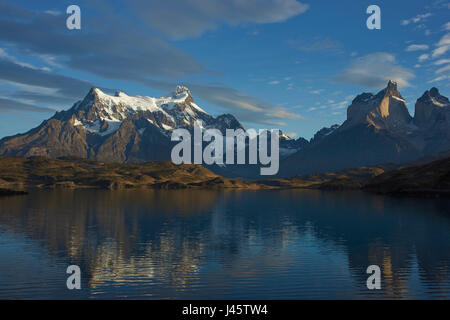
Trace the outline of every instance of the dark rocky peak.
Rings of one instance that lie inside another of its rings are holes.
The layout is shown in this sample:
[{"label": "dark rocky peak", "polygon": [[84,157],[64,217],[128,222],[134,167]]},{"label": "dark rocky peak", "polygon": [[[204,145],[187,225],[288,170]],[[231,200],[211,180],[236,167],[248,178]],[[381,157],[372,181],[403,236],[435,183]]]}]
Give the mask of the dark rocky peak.
[{"label": "dark rocky peak", "polygon": [[450,105],[450,100],[446,97],[441,95],[436,87],[434,87],[429,90],[425,91],[423,95],[417,100],[417,102],[421,102],[427,104],[433,104],[441,107],[445,106]]},{"label": "dark rocky peak", "polygon": [[385,88],[378,93],[377,94],[375,97],[378,98],[391,97],[389,96],[397,97],[403,99],[403,98],[398,90],[398,87],[396,82],[391,80],[389,80],[386,88]]},{"label": "dark rocky peak", "polygon": [[355,99],[353,99],[352,103],[365,103],[372,99],[374,96],[374,94],[372,93],[363,93],[355,97]]},{"label": "dark rocky peak", "polygon": [[414,124],[419,127],[430,129],[430,127],[434,131],[438,129],[442,131],[448,131],[448,128],[450,120],[450,103],[448,98],[440,94],[438,88],[433,87],[428,92],[428,90],[416,101],[415,107]]},{"label": "dark rocky peak", "polygon": [[216,118],[216,122],[223,125],[221,127],[225,129],[244,129],[242,125],[233,115],[229,114],[224,114],[222,115],[221,115]]},{"label": "dark rocky peak", "polygon": [[310,141],[310,143],[317,143],[327,136],[328,136],[334,132],[334,131],[340,127],[340,125],[336,124],[329,127],[325,127],[316,132],[314,136]]}]

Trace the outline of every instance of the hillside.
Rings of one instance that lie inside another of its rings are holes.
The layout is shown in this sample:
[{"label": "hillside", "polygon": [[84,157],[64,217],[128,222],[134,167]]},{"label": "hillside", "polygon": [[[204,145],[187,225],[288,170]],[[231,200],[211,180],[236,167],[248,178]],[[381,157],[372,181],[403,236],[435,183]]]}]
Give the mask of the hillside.
[{"label": "hillside", "polygon": [[[143,188],[154,189],[184,189],[188,188],[207,189],[308,189],[331,190],[362,190],[375,193],[392,195],[433,196],[450,196],[450,157],[423,164],[423,160],[401,166],[390,164],[375,166],[365,166],[334,172],[296,176],[288,179],[273,179],[254,181],[224,178],[199,165],[175,165],[168,161],[155,162],[140,164],[125,164],[110,162],[102,162],[91,160],[75,158],[68,158],[49,159],[41,157],[22,158],[18,157],[0,157],[0,195],[24,194],[21,190],[31,188],[65,188],[76,189],[80,188],[121,189]],[[440,156],[449,154],[445,153]]]},{"label": "hillside", "polygon": [[448,158],[417,166],[400,168],[400,169],[384,173],[371,179],[362,189],[368,191],[382,194],[399,195],[424,196],[450,196],[450,158]]},{"label": "hillside", "polygon": [[251,189],[263,188],[264,186],[233,179],[229,179],[218,176],[202,166],[196,165],[184,165],[176,166],[168,161],[139,164],[124,164],[109,162],[104,162],[75,158],[68,158],[50,159],[39,157],[24,158],[14,157],[0,157],[0,187],[19,189],[34,187],[45,188],[96,188],[109,189],[132,188],[181,189],[186,188],[244,188]]}]

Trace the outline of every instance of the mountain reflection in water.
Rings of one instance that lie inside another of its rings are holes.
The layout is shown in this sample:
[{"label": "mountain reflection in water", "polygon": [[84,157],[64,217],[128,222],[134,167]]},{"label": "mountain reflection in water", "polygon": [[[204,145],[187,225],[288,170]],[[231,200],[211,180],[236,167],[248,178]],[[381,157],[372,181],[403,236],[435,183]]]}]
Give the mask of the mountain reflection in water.
[{"label": "mountain reflection in water", "polygon": [[[354,192],[329,192],[292,190],[278,191],[195,191],[186,190],[166,191],[136,190],[114,191],[86,190],[56,190],[52,191],[32,191],[28,196],[0,198],[0,298],[169,298],[298,299],[323,298],[450,298],[450,200],[438,199],[399,199]],[[68,291],[65,286],[67,265],[78,264],[82,271],[82,291]],[[375,264],[382,268],[382,291],[369,291],[366,287],[366,267]]]}]

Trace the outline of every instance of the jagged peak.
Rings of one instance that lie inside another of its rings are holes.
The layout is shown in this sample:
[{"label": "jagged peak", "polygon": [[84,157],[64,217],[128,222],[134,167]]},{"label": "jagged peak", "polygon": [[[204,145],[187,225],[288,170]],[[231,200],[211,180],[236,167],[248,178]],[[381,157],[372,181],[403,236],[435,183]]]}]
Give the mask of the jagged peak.
[{"label": "jagged peak", "polygon": [[436,87],[432,87],[429,92],[432,97],[440,97],[440,95],[439,91]]},{"label": "jagged peak", "polygon": [[373,98],[374,94],[372,93],[368,93],[364,92],[364,93],[358,95],[353,99],[352,103],[365,102],[366,102]]},{"label": "jagged peak", "polygon": [[191,95],[191,94],[190,90],[186,87],[182,85],[177,85],[174,91],[173,92],[173,96],[178,96],[184,94]]},{"label": "jagged peak", "polygon": [[394,80],[389,80],[387,86],[376,95],[377,99],[379,97],[392,97],[390,96],[397,97],[403,99],[403,98],[398,90],[398,87],[397,82],[393,81]]},{"label": "jagged peak", "polygon": [[450,100],[446,97],[441,95],[439,91],[436,87],[433,87],[429,90],[425,91],[423,95],[417,100],[418,102],[429,103],[442,107],[450,105]]},{"label": "jagged peak", "polygon": [[397,82],[392,80],[389,80],[387,86],[388,89],[397,90],[397,86],[398,86]]}]

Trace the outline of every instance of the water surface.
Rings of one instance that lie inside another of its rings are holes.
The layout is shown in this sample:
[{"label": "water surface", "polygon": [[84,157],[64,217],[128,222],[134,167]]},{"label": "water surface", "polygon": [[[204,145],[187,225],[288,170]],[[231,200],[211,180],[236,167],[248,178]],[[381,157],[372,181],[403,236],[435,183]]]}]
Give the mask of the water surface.
[{"label": "water surface", "polygon": [[[400,199],[355,192],[279,191],[137,191],[55,190],[51,191],[33,191],[27,196],[0,198],[0,299],[48,298],[67,299],[91,298],[182,299],[389,299],[405,298],[450,299],[450,200],[438,199]],[[382,269],[382,290],[369,291],[366,286],[366,268],[374,263]],[[66,267],[72,264],[79,265],[82,271],[82,290],[67,290],[66,285]]]}]

